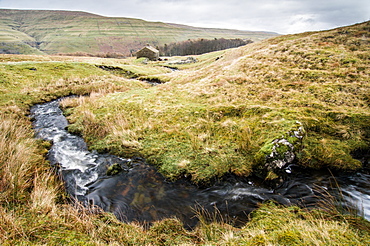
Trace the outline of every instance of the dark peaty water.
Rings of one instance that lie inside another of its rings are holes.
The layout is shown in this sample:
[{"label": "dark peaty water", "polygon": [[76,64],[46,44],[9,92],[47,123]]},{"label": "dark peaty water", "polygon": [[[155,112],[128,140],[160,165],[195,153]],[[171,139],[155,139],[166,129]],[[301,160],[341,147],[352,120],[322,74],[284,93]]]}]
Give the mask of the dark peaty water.
[{"label": "dark peaty water", "polygon": [[[268,200],[273,200],[286,205],[314,206],[323,198],[322,193],[327,192],[339,198],[338,201],[343,205],[356,208],[366,219],[370,220],[370,175],[364,172],[360,172],[333,177],[330,173],[321,171],[315,173],[299,172],[287,170],[290,176],[282,185],[275,189],[270,189],[257,184],[254,180],[245,179],[241,180],[233,179],[216,184],[208,188],[199,188],[186,181],[169,182],[151,166],[141,159],[129,159],[107,154],[100,154],[89,151],[83,139],[66,131],[68,123],[59,107],[60,99],[43,104],[35,105],[31,110],[31,116],[34,122],[36,137],[52,142],[48,157],[52,165],[57,167],[64,181],[67,192],[73,197],[86,204],[94,204],[106,211],[114,213],[120,220],[128,222],[135,221],[148,223],[165,218],[176,217],[183,221],[186,227],[194,227],[198,221],[195,215],[199,211],[211,217],[215,214],[239,226],[246,221],[249,213],[261,203]],[[112,165],[119,166],[121,170],[117,175],[107,175],[107,170]]]}]

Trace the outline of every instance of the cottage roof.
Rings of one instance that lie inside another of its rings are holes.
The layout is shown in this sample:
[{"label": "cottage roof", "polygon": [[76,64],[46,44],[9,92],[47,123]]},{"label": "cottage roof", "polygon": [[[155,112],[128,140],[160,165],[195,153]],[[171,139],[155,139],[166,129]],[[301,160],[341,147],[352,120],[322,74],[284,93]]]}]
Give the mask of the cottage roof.
[{"label": "cottage roof", "polygon": [[146,46],[139,51],[146,49],[147,49],[155,53],[156,53],[160,52],[155,48],[149,45]]}]

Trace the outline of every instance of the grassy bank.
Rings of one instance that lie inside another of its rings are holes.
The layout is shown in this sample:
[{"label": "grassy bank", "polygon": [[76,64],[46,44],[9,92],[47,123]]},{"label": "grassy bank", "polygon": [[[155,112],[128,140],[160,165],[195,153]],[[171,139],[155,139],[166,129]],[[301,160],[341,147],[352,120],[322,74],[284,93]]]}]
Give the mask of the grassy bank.
[{"label": "grassy bank", "polygon": [[[369,77],[368,37],[360,30],[368,30],[368,23],[358,26],[326,32],[286,36],[237,49],[199,56],[199,63],[181,66],[179,71],[171,73],[159,63],[143,64],[139,61],[45,56],[0,56],[0,147],[0,244],[5,245],[242,245],[368,245],[370,240],[369,222],[352,215],[344,215],[332,205],[324,205],[325,210],[306,211],[295,207],[288,208],[271,203],[264,204],[252,214],[250,222],[241,228],[232,227],[216,215],[199,212],[200,225],[187,232],[178,220],[172,219],[157,222],[148,230],[138,223],[125,224],[118,221],[111,215],[94,210],[89,210],[70,203],[63,190],[63,185],[50,168],[45,156],[49,143],[34,139],[31,122],[27,116],[31,105],[71,94],[91,96],[64,101],[65,112],[73,123],[69,130],[82,134],[93,149],[125,155],[144,155],[170,179],[189,174],[194,182],[204,182],[229,172],[239,175],[249,175],[272,146],[271,141],[286,134],[297,126],[299,120],[305,128],[305,137],[297,157],[301,165],[313,167],[331,166],[339,168],[353,169],[362,165],[349,154],[355,149],[368,148],[369,132],[367,124],[369,120]],[[126,79],[127,71],[138,76],[158,78],[169,83],[154,87],[137,80]],[[101,65],[122,68],[110,70],[100,69]],[[331,39],[330,44],[319,44],[321,39]],[[317,62],[325,57],[324,62]]]},{"label": "grassy bank", "polygon": [[[183,176],[190,176],[194,182],[205,182],[229,172],[246,177],[253,172],[262,172],[270,154],[275,147],[282,157],[288,149],[285,145],[276,146],[273,141],[277,139],[286,139],[294,145],[295,162],[304,167],[317,168],[328,167],[341,170],[354,170],[362,167],[361,162],[350,155],[355,151],[369,148],[370,134],[368,125],[370,121],[369,98],[369,22],[349,27],[323,32],[284,36],[224,52],[211,53],[198,57],[199,62],[194,64],[179,66],[182,70],[172,73],[155,75],[168,83],[144,90],[132,90],[126,93],[116,93],[97,98],[87,98],[79,103],[72,103],[73,110],[69,112],[69,119],[74,123],[70,129],[83,135],[92,148],[102,152],[107,151],[121,155],[143,155],[169,178],[177,178]],[[292,137],[299,127],[304,135],[302,140]],[[274,178],[276,174],[272,172],[264,175]]]}]

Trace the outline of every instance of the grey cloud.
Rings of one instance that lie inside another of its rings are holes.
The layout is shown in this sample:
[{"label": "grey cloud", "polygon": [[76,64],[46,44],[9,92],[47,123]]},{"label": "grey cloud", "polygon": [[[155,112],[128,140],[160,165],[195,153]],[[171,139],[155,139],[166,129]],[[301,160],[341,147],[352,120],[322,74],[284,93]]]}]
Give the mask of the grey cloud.
[{"label": "grey cloud", "polygon": [[130,17],[139,18],[146,20],[168,22],[208,27],[216,27],[249,30],[256,30],[273,31],[281,33],[293,33],[306,31],[327,29],[369,20],[370,16],[370,2],[366,0],[248,0],[241,1],[237,0],[156,0],[66,0],[62,1],[58,0],[0,0],[0,8],[46,9],[80,10],[108,16]]}]

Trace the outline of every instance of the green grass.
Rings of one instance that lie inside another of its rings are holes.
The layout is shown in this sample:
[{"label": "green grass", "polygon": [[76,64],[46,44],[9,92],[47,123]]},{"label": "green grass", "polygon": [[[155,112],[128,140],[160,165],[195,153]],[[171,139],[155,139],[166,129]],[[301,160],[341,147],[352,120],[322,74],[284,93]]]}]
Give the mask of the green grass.
[{"label": "green grass", "polygon": [[[102,152],[107,151],[121,155],[143,155],[167,177],[175,179],[184,176],[190,176],[194,182],[206,182],[230,172],[242,176],[247,176],[261,169],[273,147],[272,141],[283,136],[289,139],[296,128],[296,121],[301,122],[305,135],[302,142],[296,142],[295,151],[296,158],[295,162],[305,167],[316,168],[327,167],[344,170],[354,170],[362,167],[361,161],[352,158],[351,153],[356,150],[369,148],[369,123],[370,119],[369,102],[369,84],[367,38],[356,34],[368,28],[369,22],[346,28],[346,35],[338,34],[342,29],[277,38],[227,51],[212,53],[200,56],[198,64],[179,66],[180,71],[155,75],[150,75],[169,82],[152,88],[108,95],[106,97],[86,99],[79,107],[75,108],[69,119],[74,123],[71,127],[79,130],[85,137],[91,148]],[[329,37],[333,36],[331,43],[321,42]],[[359,42],[354,52],[351,44]],[[88,125],[83,121],[87,118],[92,119]],[[98,135],[94,129],[106,133]],[[279,150],[283,156],[285,149]],[[167,62],[153,63],[159,65]]]},{"label": "green grass", "polygon": [[[242,228],[242,232],[243,236],[231,241],[237,245],[243,244],[244,245],[358,245],[370,243],[370,238],[365,231],[353,231],[350,225],[350,222],[343,219],[343,221],[328,221],[325,214],[320,214],[307,213],[296,207],[283,208],[272,204],[265,204],[253,213],[251,221],[246,226]],[[362,238],[359,241],[354,235],[357,233],[364,233]],[[369,222],[363,221],[364,225]],[[326,234],[329,230],[330,234]]]},{"label": "green grass", "polygon": [[[272,141],[283,136],[289,138],[290,132],[297,128],[297,120],[301,122],[305,130],[305,137],[297,152],[297,164],[309,167],[328,167],[347,170],[359,168],[362,164],[350,155],[353,150],[369,148],[369,75],[368,34],[369,22],[363,24],[330,31],[279,37],[236,49],[198,56],[199,63],[178,66],[181,70],[173,72],[160,66],[167,65],[166,61],[145,64],[133,59],[107,59],[75,57],[0,55],[0,62],[0,183],[0,244],[5,245],[131,245],[344,245],[369,245],[369,222],[350,214],[345,215],[331,204],[317,205],[318,210],[310,211],[294,207],[285,207],[270,203],[264,204],[251,215],[251,220],[241,228],[235,228],[223,221],[218,214],[208,214],[200,209],[198,216],[200,224],[192,230],[186,231],[178,220],[172,219],[156,222],[149,230],[136,223],[126,224],[118,221],[110,214],[82,208],[68,202],[61,182],[54,174],[45,158],[50,143],[34,139],[31,122],[27,116],[31,105],[71,94],[90,96],[63,101],[64,112],[73,123],[69,130],[83,135],[91,148],[123,155],[143,155],[170,179],[189,175],[194,183],[208,183],[215,178],[230,172],[242,176],[250,175],[263,165],[264,156],[272,149]],[[140,81],[125,78],[127,71],[140,77],[157,78],[168,83],[153,87]],[[100,69],[100,65],[119,67],[125,72],[120,74]]]}]

